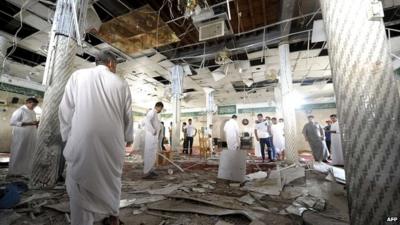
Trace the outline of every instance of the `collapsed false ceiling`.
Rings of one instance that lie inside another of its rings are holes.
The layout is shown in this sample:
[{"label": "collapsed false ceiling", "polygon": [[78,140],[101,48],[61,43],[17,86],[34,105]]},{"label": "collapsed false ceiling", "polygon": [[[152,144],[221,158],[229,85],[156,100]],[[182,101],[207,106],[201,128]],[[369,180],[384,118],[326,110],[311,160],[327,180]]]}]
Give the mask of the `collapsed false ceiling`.
[{"label": "collapsed false ceiling", "polygon": [[97,35],[115,47],[128,54],[132,54],[140,51],[173,43],[180,41],[180,40],[167,24],[158,17],[158,13],[152,9],[148,4],[127,14],[122,15],[102,24]]}]

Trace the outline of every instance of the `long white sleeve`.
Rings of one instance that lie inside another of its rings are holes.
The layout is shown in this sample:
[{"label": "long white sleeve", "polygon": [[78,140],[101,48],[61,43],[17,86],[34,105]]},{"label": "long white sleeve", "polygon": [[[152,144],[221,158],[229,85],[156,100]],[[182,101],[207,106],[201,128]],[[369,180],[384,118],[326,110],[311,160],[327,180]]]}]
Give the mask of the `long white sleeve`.
[{"label": "long white sleeve", "polygon": [[156,132],[156,128],[154,126],[153,122],[155,114],[155,112],[152,108],[152,110],[148,112],[146,116],[145,129],[151,133],[154,134]]},{"label": "long white sleeve", "polygon": [[125,141],[128,142],[132,142],[133,140],[133,126],[132,107],[132,102],[131,95],[128,85],[126,88],[126,98],[124,116],[124,125],[125,125],[124,129]]},{"label": "long white sleeve", "polygon": [[62,138],[64,142],[69,138],[71,129],[73,114],[74,116],[75,106],[75,101],[73,93],[73,75],[72,75],[67,84],[65,88],[65,90],[62,101],[61,102],[59,108],[59,112],[60,130]]},{"label": "long white sleeve", "polygon": [[14,111],[10,120],[10,125],[12,126],[16,126],[21,127],[23,122],[22,123],[23,116],[23,112],[20,107],[19,110],[18,108],[15,112]]}]

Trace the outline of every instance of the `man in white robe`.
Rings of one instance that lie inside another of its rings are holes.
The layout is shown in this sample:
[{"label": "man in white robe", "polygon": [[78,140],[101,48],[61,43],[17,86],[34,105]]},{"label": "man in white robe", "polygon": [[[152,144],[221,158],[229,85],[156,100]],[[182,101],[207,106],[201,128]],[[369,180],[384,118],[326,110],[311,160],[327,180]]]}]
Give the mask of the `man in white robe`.
[{"label": "man in white robe", "polygon": [[159,142],[159,138],[161,134],[161,124],[158,115],[162,110],[164,106],[162,102],[157,102],[154,108],[147,113],[145,121],[145,128],[146,132],[145,139],[144,162],[144,166],[143,171],[144,175],[143,178],[150,179],[158,175],[153,171],[154,169],[157,157],[157,152],[160,148]]},{"label": "man in white robe", "polygon": [[207,129],[206,128],[206,133],[208,138],[209,146],[211,154],[215,154],[214,150],[213,137],[213,126],[211,123]]},{"label": "man in white robe", "polygon": [[337,118],[338,117],[334,114],[330,116],[331,121],[333,122],[331,125],[330,131],[331,135],[331,156],[332,160],[331,164],[334,165],[344,165],[344,159],[343,155],[341,139],[340,134],[340,130]]},{"label": "man in white robe", "polygon": [[278,158],[279,160],[283,160],[284,158],[285,140],[284,135],[284,130],[283,123],[278,123],[277,118],[272,118],[271,132],[273,136],[273,144],[277,154],[278,154]]},{"label": "man in white robe", "polygon": [[308,116],[308,122],[304,127],[302,132],[305,138],[305,139],[309,144],[315,161],[319,162],[324,161],[322,162],[327,162],[328,154],[328,152],[325,141],[325,135],[324,130],[320,124],[314,121],[314,117],[315,116],[312,115]]},{"label": "man in white robe", "polygon": [[237,116],[235,115],[233,115],[231,119],[227,122],[225,123],[224,130],[226,138],[228,150],[239,150],[240,146],[240,139],[239,126],[237,122]]},{"label": "man in white robe", "polygon": [[91,225],[96,221],[104,219],[109,221],[108,224],[118,225],[119,206],[121,190],[121,180],[125,151],[125,147],[130,147],[133,141],[132,101],[129,87],[126,82],[115,74],[116,68],[116,58],[112,53],[105,51],[100,53],[96,59],[96,67],[77,71],[72,74],[65,88],[65,92],[59,107],[60,128],[63,141],[67,142],[64,150],[64,154],[67,164],[66,188],[70,199],[71,225]]},{"label": "man in white robe", "polygon": [[28,98],[25,105],[22,106],[13,113],[10,121],[10,125],[13,126],[9,167],[9,175],[14,176],[23,176],[27,177],[30,175],[33,155],[36,143],[36,133],[38,122],[36,119],[36,114],[33,109],[38,105],[38,100],[34,98]]}]

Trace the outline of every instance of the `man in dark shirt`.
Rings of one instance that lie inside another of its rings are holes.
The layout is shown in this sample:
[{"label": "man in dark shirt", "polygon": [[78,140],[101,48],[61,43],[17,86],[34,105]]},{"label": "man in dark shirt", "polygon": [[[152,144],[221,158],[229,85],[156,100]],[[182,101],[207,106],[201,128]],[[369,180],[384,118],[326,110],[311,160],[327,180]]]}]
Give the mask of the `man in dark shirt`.
[{"label": "man in dark shirt", "polygon": [[330,131],[332,122],[331,120],[327,120],[327,122],[326,120],[327,126],[324,127],[325,132],[325,136],[327,138],[325,139],[326,143],[329,153],[329,160],[331,157],[331,133]]}]

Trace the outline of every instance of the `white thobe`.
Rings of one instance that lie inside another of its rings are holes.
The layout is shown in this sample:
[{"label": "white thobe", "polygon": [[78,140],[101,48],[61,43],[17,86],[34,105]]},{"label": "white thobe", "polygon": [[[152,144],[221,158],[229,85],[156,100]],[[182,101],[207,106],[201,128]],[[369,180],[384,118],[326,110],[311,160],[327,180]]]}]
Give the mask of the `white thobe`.
[{"label": "white thobe", "polygon": [[145,139],[144,162],[144,171],[143,169],[144,175],[148,173],[154,168],[157,156],[157,152],[159,149],[159,137],[161,129],[161,124],[158,117],[158,114],[155,109],[153,109],[147,113],[145,123],[145,128],[146,132]]},{"label": "white thobe", "polygon": [[227,144],[228,150],[238,150],[240,147],[240,141],[239,126],[236,120],[232,119],[231,119],[225,124],[224,129],[226,137]]},{"label": "white thobe", "polygon": [[138,152],[141,156],[142,158],[144,157],[144,153],[145,139],[146,132],[144,128],[145,122],[145,120],[144,120],[140,122],[140,126],[139,129],[135,130],[134,147],[134,151]]},{"label": "white thobe", "polygon": [[10,121],[10,125],[13,126],[12,135],[11,150],[9,166],[9,175],[19,175],[28,176],[30,175],[33,153],[36,143],[36,126],[26,126],[22,127],[22,123],[27,123],[36,121],[36,113],[32,110],[28,109],[26,105],[23,105],[12,114]]},{"label": "white thobe", "polygon": [[209,143],[210,151],[213,152],[213,147],[214,147],[213,143],[212,130],[211,128],[207,128],[206,130],[206,134],[208,138]]},{"label": "white thobe", "polygon": [[66,181],[67,191],[70,198],[70,206],[75,208],[71,215],[71,225],[91,224],[96,215],[118,215],[121,190],[121,178],[124,160],[125,148],[125,142],[133,142],[133,130],[131,94],[127,83],[104,66],[98,66],[94,68],[79,70],[72,74],[65,88],[65,92],[59,108],[60,131],[63,141],[67,141],[64,153],[67,164],[67,177]]},{"label": "white thobe", "polygon": [[254,138],[255,142],[255,156],[258,157],[262,157],[261,150],[261,146],[259,140],[258,142],[256,138]]},{"label": "white thobe", "polygon": [[344,165],[344,160],[342,148],[340,133],[339,125],[338,122],[336,122],[331,125],[331,131],[336,131],[336,133],[331,133],[331,152],[332,164],[335,165]]},{"label": "white thobe", "polygon": [[277,154],[279,154],[285,149],[285,145],[284,130],[283,124],[279,123],[277,124],[273,124],[271,127],[271,132],[273,136],[273,144],[275,148]]}]

